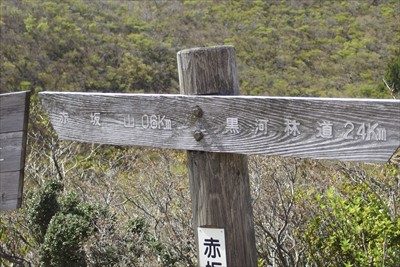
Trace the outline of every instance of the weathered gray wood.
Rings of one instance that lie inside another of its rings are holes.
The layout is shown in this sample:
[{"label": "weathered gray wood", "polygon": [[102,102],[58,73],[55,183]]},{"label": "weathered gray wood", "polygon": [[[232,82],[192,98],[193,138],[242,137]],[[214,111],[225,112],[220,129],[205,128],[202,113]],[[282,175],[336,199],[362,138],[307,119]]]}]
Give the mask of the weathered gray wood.
[{"label": "weathered gray wood", "polygon": [[21,132],[16,132],[4,133],[0,134],[0,173],[15,171],[19,171],[24,168],[23,163],[24,161],[22,156],[23,152],[24,142],[24,132],[20,131]]},{"label": "weathered gray wood", "polygon": [[29,92],[20,92],[16,93],[9,93],[0,95],[0,133],[12,132],[25,130],[26,125],[25,121],[26,117],[25,115],[26,113],[27,101],[29,101]]},{"label": "weathered gray wood", "polygon": [[29,111],[29,92],[20,92],[16,93],[1,94],[0,97],[0,210],[6,210],[19,208],[21,204],[23,184],[25,153],[27,128]]},{"label": "weathered gray wood", "polygon": [[[191,95],[239,95],[239,83],[238,79],[235,55],[235,51],[233,47],[225,46],[215,46],[217,47],[205,48],[196,48],[180,51],[177,56],[178,69],[180,89],[182,94]],[[195,75],[186,75],[188,72],[197,74]],[[212,66],[208,63],[212,62]]]},{"label": "weathered gray wood", "polygon": [[21,207],[22,195],[22,190],[23,184],[21,180],[21,171],[16,171],[12,172],[5,172],[1,173],[0,186],[0,210],[13,210]]},{"label": "weathered gray wood", "polygon": [[[247,156],[234,154],[187,151],[191,193],[194,230],[197,238],[197,227],[212,227],[225,229],[226,256],[227,266],[257,266],[255,239],[251,201],[247,160]],[[203,48],[180,51],[177,55],[181,94],[239,94],[239,86],[236,67],[234,48],[229,46]],[[224,114],[220,111],[216,113],[209,113],[215,103],[211,102],[211,106],[194,103],[188,106],[193,109],[185,125],[191,125],[190,132],[195,132],[195,137],[202,146],[207,147],[213,143],[216,137],[222,140],[221,130],[214,126],[209,128],[210,122],[215,120],[223,124]],[[208,134],[215,138],[208,139]],[[179,113],[184,116],[189,113]],[[205,251],[198,251],[199,255]],[[201,138],[204,133],[205,139]]]},{"label": "weathered gray wood", "polygon": [[[288,156],[308,158],[366,162],[386,162],[400,144],[400,100],[366,99],[344,99],[232,96],[194,96],[172,95],[118,94],[42,92],[40,97],[60,138],[67,140],[108,144],[148,146],[201,151]],[[227,124],[227,118],[237,118],[239,129],[229,128]],[[100,114],[100,126],[91,124],[91,117],[95,112]],[[299,123],[297,132],[286,129],[290,121]],[[135,120],[135,127],[124,127],[124,119],[127,124],[128,115]],[[149,124],[151,115],[156,115],[154,125]],[[171,129],[167,129],[167,120],[171,121]],[[198,118],[199,107],[203,114]],[[269,120],[263,126],[262,120]],[[157,122],[165,117],[161,124]],[[332,132],[329,137],[329,126]],[[326,131],[323,137],[322,128]],[[141,124],[144,117],[144,126]],[[264,126],[264,131],[259,127]]]}]

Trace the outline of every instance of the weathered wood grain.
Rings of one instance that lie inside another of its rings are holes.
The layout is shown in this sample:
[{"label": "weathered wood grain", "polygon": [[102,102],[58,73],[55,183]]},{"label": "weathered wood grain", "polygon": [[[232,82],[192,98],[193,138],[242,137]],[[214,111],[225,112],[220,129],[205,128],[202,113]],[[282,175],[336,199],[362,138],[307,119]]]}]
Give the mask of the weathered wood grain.
[{"label": "weathered wood grain", "polygon": [[[247,156],[229,153],[217,153],[193,151],[187,151],[187,156],[192,206],[194,234],[199,243],[205,240],[198,240],[197,227],[208,227],[225,228],[226,257],[227,266],[257,266],[256,247],[251,200]],[[217,47],[199,48],[180,51],[177,55],[180,90],[182,94],[198,95],[205,94],[214,94],[239,95],[239,85],[234,46],[219,46]],[[191,117],[187,118],[196,128],[194,137],[201,142],[203,133],[200,132],[205,122],[200,119],[208,116],[209,109],[192,105]],[[198,246],[198,255],[205,252],[200,251]]]},{"label": "weathered wood grain", "polygon": [[22,187],[23,185],[20,180],[21,176],[21,171],[15,171],[13,172],[7,172],[1,173],[0,186],[0,210],[13,210],[18,208],[21,206],[22,194]]},{"label": "weathered wood grain", "polygon": [[[177,59],[179,79],[180,89],[182,94],[189,95],[239,95],[239,81],[238,79],[234,47],[228,46],[214,46],[216,47],[204,48],[194,48],[180,51],[177,55]],[[185,75],[189,73],[197,75]]]},{"label": "weathered wood grain", "polygon": [[21,207],[21,202],[23,186],[24,171],[25,153],[27,129],[29,110],[29,100],[30,92],[20,92],[16,93],[1,94],[0,97],[0,210],[15,209]]},{"label": "weathered wood grain", "polygon": [[[132,145],[216,152],[289,156],[308,158],[368,162],[386,162],[400,144],[400,100],[305,98],[275,97],[159,95],[131,94],[71,93],[43,92],[40,97],[60,138],[75,141],[122,145]],[[135,128],[124,127],[124,117],[126,123],[128,114],[135,122]],[[100,125],[94,125],[90,117],[98,112]],[[297,123],[298,132],[288,129],[289,123]],[[257,129],[261,120],[268,120],[263,130]],[[229,127],[228,118],[237,119],[237,129],[234,123]],[[154,114],[154,125],[145,120]],[[171,121],[171,129],[166,129],[166,119]],[[62,113],[68,113],[67,121],[63,120]],[[202,115],[198,116],[200,107]]]},{"label": "weathered wood grain", "polygon": [[26,126],[25,120],[27,116],[25,116],[26,112],[27,112],[26,108],[29,100],[29,92],[19,92],[15,93],[0,94],[0,133],[12,132],[19,131],[24,131]]},{"label": "weathered wood grain", "polygon": [[[253,220],[253,214],[251,202],[250,187],[247,156],[238,154],[222,153],[214,153],[198,151],[188,151],[188,167],[191,191],[192,208],[193,218],[193,226],[197,231],[197,227],[225,228],[227,266],[257,266],[256,247]],[[197,251],[201,254],[205,251]]]},{"label": "weathered wood grain", "polygon": [[[24,136],[23,138],[24,133],[22,131],[18,132],[4,133],[0,134],[0,173],[14,171],[18,171],[24,168],[23,163],[24,162],[23,158]],[[0,177],[2,177],[1,173]]]}]

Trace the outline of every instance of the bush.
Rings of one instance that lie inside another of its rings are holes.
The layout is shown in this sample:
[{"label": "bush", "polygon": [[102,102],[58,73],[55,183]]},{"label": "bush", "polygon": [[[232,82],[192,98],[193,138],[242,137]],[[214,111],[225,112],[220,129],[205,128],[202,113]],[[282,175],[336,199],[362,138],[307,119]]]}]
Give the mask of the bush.
[{"label": "bush", "polygon": [[317,194],[315,200],[321,212],[312,218],[304,237],[305,241],[308,246],[307,254],[310,261],[317,266],[377,266],[396,267],[400,261],[400,216],[392,218],[384,202],[364,184],[348,186],[346,189],[348,198],[331,188],[326,194]]}]

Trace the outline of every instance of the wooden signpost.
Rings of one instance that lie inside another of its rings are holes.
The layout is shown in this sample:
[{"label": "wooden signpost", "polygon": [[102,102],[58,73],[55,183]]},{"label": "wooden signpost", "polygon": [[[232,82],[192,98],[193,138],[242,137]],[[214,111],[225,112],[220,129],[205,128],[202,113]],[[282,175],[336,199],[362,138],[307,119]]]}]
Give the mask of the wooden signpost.
[{"label": "wooden signpost", "polygon": [[23,183],[25,152],[26,139],[29,107],[29,92],[20,92],[16,93],[1,94],[0,97],[0,210],[10,210],[19,208],[21,206]]},{"label": "wooden signpost", "polygon": [[239,91],[234,48],[230,46],[215,47],[191,49],[180,51],[177,56],[181,91],[182,95],[75,93],[45,92],[40,93],[41,100],[60,139],[82,142],[89,142],[105,144],[147,146],[188,150],[188,158],[194,226],[196,235],[198,227],[224,228],[225,232],[227,266],[256,266],[255,243],[246,155],[255,154],[367,162],[387,162],[400,145],[400,100],[263,97],[238,96]]},{"label": "wooden signpost", "polygon": [[44,105],[49,113],[52,124],[61,139],[75,141],[119,145],[132,145],[214,152],[273,155],[320,159],[334,159],[348,161],[373,162],[387,162],[400,143],[400,101],[396,100],[302,98],[274,97],[158,95],[128,94],[74,93],[42,92],[41,97]]}]

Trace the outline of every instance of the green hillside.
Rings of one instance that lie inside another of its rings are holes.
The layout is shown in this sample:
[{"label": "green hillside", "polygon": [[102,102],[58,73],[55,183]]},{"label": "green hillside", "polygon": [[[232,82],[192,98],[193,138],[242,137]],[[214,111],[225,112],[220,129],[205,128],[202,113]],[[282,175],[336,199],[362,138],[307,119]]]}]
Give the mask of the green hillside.
[{"label": "green hillside", "polygon": [[369,97],[390,97],[381,85],[388,62],[394,55],[400,41],[400,5],[397,0],[385,1],[187,1],[33,1],[26,0],[17,1],[6,0],[1,3],[1,92],[30,89],[43,90],[122,92],[142,91],[147,92],[178,92],[175,53],[181,49],[203,46],[230,44],[236,46],[242,94],[310,96]]}]

